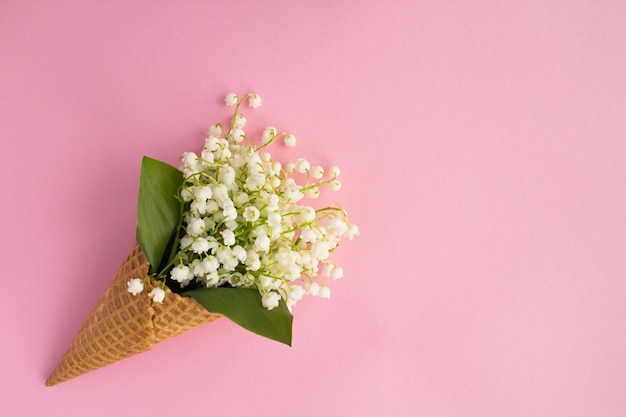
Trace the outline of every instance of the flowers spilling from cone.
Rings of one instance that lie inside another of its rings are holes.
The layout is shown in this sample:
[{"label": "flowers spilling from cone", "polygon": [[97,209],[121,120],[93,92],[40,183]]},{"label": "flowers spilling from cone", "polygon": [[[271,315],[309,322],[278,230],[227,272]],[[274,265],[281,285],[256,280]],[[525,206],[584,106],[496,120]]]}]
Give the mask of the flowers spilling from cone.
[{"label": "flowers spilling from cone", "polygon": [[144,156],[141,171],[136,236],[138,245],[125,261],[47,383],[52,385],[148,349],[158,342],[223,316],[255,333],[291,345],[292,308],[307,294],[327,298],[331,295],[328,281],[343,277],[343,269],[330,260],[330,256],[343,238],[351,239],[358,234],[358,227],[349,222],[346,211],[338,204],[315,208],[313,203],[324,189],[340,190],[339,168],[333,166],[327,171],[303,158],[284,164],[274,159],[268,150],[278,142],[292,148],[296,143],[296,136],[269,126],[256,141],[246,135],[246,119],[239,110],[246,101],[252,109],[261,105],[261,98],[256,94],[246,94],[242,98],[231,92],[225,99],[226,104],[235,107],[234,114],[228,126],[217,124],[210,127],[204,146],[199,153],[184,152],[179,169]]}]

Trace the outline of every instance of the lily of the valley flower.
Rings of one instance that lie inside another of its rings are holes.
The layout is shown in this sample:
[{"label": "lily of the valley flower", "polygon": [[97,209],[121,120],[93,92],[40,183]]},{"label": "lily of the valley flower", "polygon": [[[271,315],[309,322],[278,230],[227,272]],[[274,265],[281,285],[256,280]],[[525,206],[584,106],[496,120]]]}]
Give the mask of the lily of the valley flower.
[{"label": "lily of the valley flower", "polygon": [[[258,146],[253,145],[245,130],[246,119],[239,111],[241,104],[247,99],[250,107],[255,108],[261,105],[261,97],[255,94],[239,95],[230,92],[225,98],[226,104],[235,106],[235,111],[229,126],[215,125],[210,128],[202,150],[198,153],[186,151],[180,158],[180,167],[184,180],[180,193],[184,209],[179,245],[169,277],[184,287],[193,281],[207,287],[231,286],[258,289],[263,307],[272,310],[283,300],[290,310],[305,294],[326,298],[330,297],[330,288],[323,282],[322,274],[334,280],[343,277],[344,271],[328,259],[344,237],[351,239],[359,233],[356,225],[349,223],[346,212],[338,205],[316,208],[305,202],[307,198],[316,199],[323,188],[340,189],[339,168],[331,167],[326,175],[322,166],[314,166],[305,158],[284,164],[274,160],[268,150],[280,137],[286,147],[296,146],[296,136],[269,126],[262,132]],[[131,280],[128,284],[130,293],[137,294],[143,290],[142,280]],[[155,302],[162,302],[166,292],[157,287],[148,294]]]}]

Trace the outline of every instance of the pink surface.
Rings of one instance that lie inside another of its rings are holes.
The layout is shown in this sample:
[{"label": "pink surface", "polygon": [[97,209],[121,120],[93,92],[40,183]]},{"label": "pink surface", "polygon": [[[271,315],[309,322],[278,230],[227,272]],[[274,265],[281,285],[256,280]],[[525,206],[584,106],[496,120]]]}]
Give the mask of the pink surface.
[{"label": "pink surface", "polygon": [[[622,1],[446,2],[393,1],[296,2],[114,1],[105,2],[4,0],[0,5],[0,175],[3,263],[0,402],[2,416],[135,416],[140,415],[301,416],[624,416],[626,407],[626,8]],[[45,380],[133,244],[139,165],[143,154],[175,163],[181,152],[200,148],[206,127],[228,116],[221,97],[228,91],[260,93],[265,105],[248,116],[261,126],[267,122],[295,133],[300,145],[286,154],[341,167],[344,187],[337,195],[363,234],[340,248],[335,259],[345,268],[345,279],[334,283],[331,300],[305,300],[295,309],[294,346],[289,348],[252,335],[225,320],[191,331],[148,352],[53,388],[44,387]]]}]

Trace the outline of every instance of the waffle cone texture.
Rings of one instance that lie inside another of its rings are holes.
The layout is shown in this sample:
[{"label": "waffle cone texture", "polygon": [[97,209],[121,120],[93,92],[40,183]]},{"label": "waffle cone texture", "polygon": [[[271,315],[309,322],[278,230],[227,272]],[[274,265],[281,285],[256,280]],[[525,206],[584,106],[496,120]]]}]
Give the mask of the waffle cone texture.
[{"label": "waffle cone texture", "polygon": [[210,313],[192,298],[178,296],[165,287],[166,296],[162,304],[153,302],[147,295],[156,284],[151,281],[144,282],[144,291],[136,296],[128,292],[127,282],[131,279],[146,277],[149,264],[139,246],[135,246],[118,271],[64,355],[46,382],[49,387],[139,353],[152,349],[155,344],[175,336],[221,317],[221,314]]}]

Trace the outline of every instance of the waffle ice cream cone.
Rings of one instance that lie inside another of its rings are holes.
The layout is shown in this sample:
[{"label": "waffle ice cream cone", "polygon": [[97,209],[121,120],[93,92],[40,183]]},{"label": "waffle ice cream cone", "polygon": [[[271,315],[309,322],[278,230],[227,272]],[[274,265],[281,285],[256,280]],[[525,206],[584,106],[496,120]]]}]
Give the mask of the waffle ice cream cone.
[{"label": "waffle ice cream cone", "polygon": [[146,282],[143,292],[135,296],[128,292],[127,282],[131,279],[145,277],[148,271],[149,263],[139,246],[135,246],[118,271],[64,355],[46,382],[49,387],[131,356],[151,349],[157,343],[219,318],[220,314],[210,313],[193,299],[188,297],[182,297],[165,288],[166,295],[162,304],[153,302],[147,295],[154,286],[154,282]]}]

